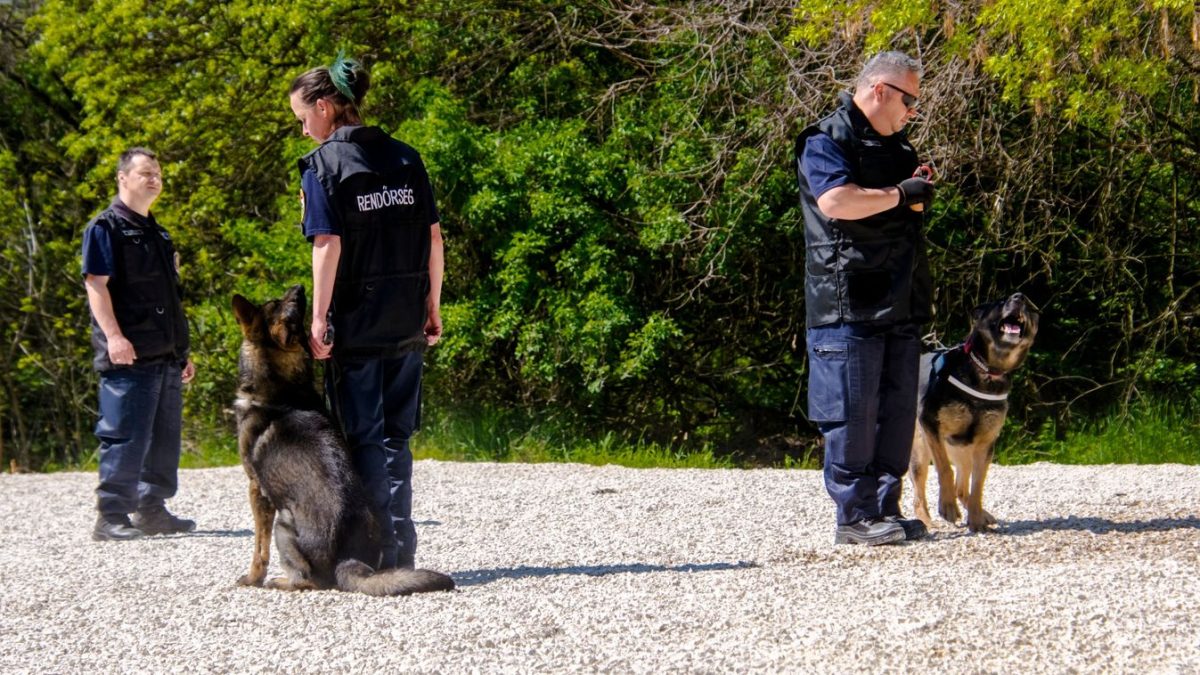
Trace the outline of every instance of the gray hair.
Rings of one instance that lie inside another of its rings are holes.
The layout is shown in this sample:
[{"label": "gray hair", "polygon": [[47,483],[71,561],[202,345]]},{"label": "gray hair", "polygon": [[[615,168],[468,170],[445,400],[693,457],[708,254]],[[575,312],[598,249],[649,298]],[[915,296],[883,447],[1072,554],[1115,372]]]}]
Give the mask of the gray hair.
[{"label": "gray hair", "polygon": [[138,146],[130,148],[120,154],[118,159],[117,170],[118,174],[128,172],[134,158],[139,155],[147,157],[148,159],[157,161],[157,155],[152,151],[147,148]]},{"label": "gray hair", "polygon": [[918,78],[923,77],[923,67],[919,61],[900,51],[886,51],[874,55],[865,63],[856,80],[856,87],[861,88],[868,87],[874,83],[879,76],[889,75],[902,76],[910,72],[916,74]]}]

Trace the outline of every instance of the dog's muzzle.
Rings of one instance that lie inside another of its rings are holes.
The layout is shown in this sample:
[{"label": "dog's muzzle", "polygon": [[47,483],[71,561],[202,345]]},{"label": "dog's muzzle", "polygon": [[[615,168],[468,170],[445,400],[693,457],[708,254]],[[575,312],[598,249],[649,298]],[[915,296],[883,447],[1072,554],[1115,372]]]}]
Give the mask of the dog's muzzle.
[{"label": "dog's muzzle", "polygon": [[1029,319],[1028,311],[1038,311],[1029,300],[1021,293],[1015,293],[1005,302],[1000,320],[998,325],[1001,339],[1007,341],[1016,342],[1024,337]]}]

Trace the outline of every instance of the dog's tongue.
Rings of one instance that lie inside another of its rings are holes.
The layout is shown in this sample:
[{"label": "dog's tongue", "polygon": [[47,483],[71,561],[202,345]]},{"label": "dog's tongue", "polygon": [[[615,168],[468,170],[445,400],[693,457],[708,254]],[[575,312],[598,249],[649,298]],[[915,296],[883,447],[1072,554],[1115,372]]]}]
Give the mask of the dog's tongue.
[{"label": "dog's tongue", "polygon": [[1002,323],[1000,326],[1002,333],[1017,334],[1021,333],[1021,328],[1019,324],[1011,323]]}]

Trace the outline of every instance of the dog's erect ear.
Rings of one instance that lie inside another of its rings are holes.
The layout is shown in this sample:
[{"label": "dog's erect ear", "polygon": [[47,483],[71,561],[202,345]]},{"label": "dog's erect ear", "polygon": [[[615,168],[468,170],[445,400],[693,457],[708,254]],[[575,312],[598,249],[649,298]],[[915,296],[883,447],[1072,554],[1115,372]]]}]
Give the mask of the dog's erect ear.
[{"label": "dog's erect ear", "polygon": [[995,303],[989,303],[980,305],[972,309],[970,313],[973,325],[977,323],[988,313]]},{"label": "dog's erect ear", "polygon": [[294,285],[288,289],[282,299],[284,303],[297,309],[302,316],[306,307],[305,288],[301,285]]},{"label": "dog's erect ear", "polygon": [[235,294],[232,299],[232,307],[237,321],[245,337],[255,339],[261,337],[262,331],[262,316],[259,307],[239,294]]},{"label": "dog's erect ear", "polygon": [[270,316],[267,329],[272,339],[278,347],[286,350],[306,342],[306,330],[304,324],[306,305],[304,287],[300,285],[294,285],[287,290],[279,300],[269,303],[266,311]]}]

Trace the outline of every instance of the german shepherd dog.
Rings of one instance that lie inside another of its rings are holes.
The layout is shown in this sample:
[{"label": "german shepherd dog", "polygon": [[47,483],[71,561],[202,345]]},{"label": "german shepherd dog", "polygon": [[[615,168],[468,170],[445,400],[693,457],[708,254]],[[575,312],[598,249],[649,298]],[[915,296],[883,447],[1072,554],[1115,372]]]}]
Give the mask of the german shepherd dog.
[{"label": "german shepherd dog", "polygon": [[910,475],[914,491],[914,512],[927,526],[931,525],[925,489],[930,460],[936,466],[939,482],[939,513],[947,521],[955,524],[961,515],[956,498],[967,510],[967,527],[974,532],[983,532],[997,521],[982,506],[983,487],[993,454],[994,444],[1003,426],[1008,409],[1007,398],[1012,386],[1010,376],[1024,361],[1038,331],[1039,311],[1027,298],[1017,292],[1006,299],[977,307],[973,312],[973,328],[964,343],[952,349],[922,355],[917,424],[910,464]]},{"label": "german shepherd dog", "polygon": [[380,544],[376,521],[358,477],[351,464],[348,448],[313,385],[312,364],[304,322],[306,302],[302,285],[289,289],[283,297],[257,306],[240,295],[233,295],[232,306],[243,335],[239,361],[239,382],[236,407],[240,456],[249,481],[249,500],[255,524],[254,552],[249,573],[239,579],[241,585],[262,586],[267,572],[272,525],[281,565],[287,576],[266,580],[266,587],[287,590],[336,589],[383,596],[454,589],[451,577],[429,570],[396,569],[375,571],[380,559]]}]

